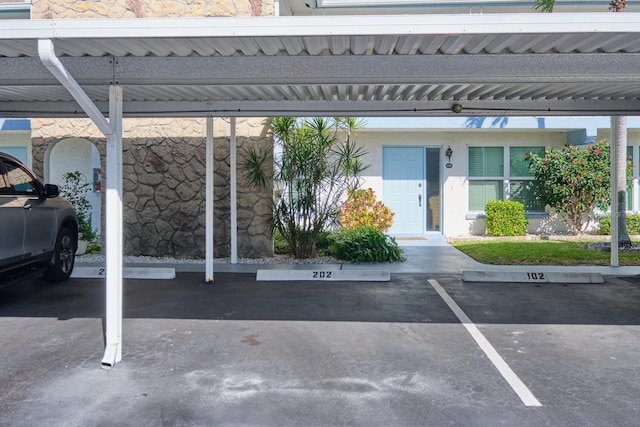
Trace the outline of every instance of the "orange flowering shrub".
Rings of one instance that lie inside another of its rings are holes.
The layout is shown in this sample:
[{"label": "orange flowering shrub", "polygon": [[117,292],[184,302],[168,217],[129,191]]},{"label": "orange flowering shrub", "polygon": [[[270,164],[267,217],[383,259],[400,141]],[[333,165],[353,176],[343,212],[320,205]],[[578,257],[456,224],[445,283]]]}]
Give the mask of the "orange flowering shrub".
[{"label": "orange flowering shrub", "polygon": [[370,188],[366,190],[359,189],[349,192],[347,201],[344,204],[340,216],[340,222],[344,228],[356,228],[366,226],[373,227],[385,232],[392,226],[394,213],[380,201],[377,201],[373,190]]}]

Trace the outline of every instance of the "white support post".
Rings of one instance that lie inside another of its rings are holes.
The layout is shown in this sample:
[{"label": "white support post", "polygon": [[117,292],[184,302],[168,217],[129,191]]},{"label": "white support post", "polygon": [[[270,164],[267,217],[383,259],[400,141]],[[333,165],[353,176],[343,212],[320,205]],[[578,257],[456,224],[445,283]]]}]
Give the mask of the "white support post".
[{"label": "white support post", "polygon": [[110,123],[114,132],[107,137],[106,150],[106,323],[106,346],[102,364],[103,368],[110,368],[122,360],[123,270],[123,220],[122,181],[122,88],[117,86],[110,86],[109,90],[110,98]]},{"label": "white support post", "polygon": [[237,249],[237,152],[236,129],[236,118],[231,116],[230,121],[230,200],[230,214],[231,216],[230,223],[231,243],[230,241],[231,258],[230,260],[231,264],[237,264],[238,258]]},{"label": "white support post", "polygon": [[617,182],[618,173],[616,161],[618,153],[618,148],[616,143],[617,133],[614,117],[611,117],[610,122],[610,172],[611,194],[611,241],[610,245],[611,251],[610,262],[610,266],[615,267],[619,267],[618,240],[618,205]]},{"label": "white support post", "polygon": [[206,117],[206,176],[205,195],[206,213],[205,236],[206,241],[205,246],[206,251],[205,256],[205,283],[212,283],[214,280],[214,157],[213,122],[213,117]]},{"label": "white support post", "polygon": [[102,361],[102,368],[109,368],[122,360],[122,290],[123,272],[122,257],[123,253],[122,210],[122,88],[117,86],[109,86],[109,120],[106,120],[101,112],[56,56],[53,41],[41,38],[38,42],[38,51],[41,62],[65,88],[106,138],[106,234],[105,238],[106,250],[106,276],[105,351]]},{"label": "white support post", "polygon": [[638,172],[638,165],[637,161],[638,157],[638,147],[633,145],[632,150],[633,177],[632,180],[632,194],[628,196],[632,198],[632,211],[634,214],[637,213],[640,206],[639,199],[637,196],[639,193],[640,185],[639,187]]}]

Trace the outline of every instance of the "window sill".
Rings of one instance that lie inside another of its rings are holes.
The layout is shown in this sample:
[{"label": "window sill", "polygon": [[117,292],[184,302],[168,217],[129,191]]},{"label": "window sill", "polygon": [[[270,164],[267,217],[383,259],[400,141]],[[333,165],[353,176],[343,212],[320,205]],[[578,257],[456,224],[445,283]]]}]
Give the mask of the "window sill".
[{"label": "window sill", "polygon": [[[526,212],[525,215],[527,219],[545,219],[549,218],[549,214],[548,213],[540,212]],[[484,213],[467,213],[465,219],[467,220],[486,219],[486,214]]]}]

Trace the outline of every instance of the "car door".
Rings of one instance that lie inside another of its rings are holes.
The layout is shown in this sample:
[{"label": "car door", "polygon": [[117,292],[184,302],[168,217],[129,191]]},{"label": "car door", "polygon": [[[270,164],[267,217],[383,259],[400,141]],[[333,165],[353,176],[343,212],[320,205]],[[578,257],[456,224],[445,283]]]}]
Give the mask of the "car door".
[{"label": "car door", "polygon": [[24,237],[24,217],[22,204],[9,183],[3,161],[0,157],[0,269],[19,262],[23,259],[24,249],[23,245]]},{"label": "car door", "polygon": [[35,257],[52,251],[55,243],[57,220],[55,209],[55,203],[48,199],[41,196],[43,191],[36,178],[25,168],[10,160],[5,161],[6,176],[13,189],[17,202],[22,208],[24,220],[24,252],[26,257]]}]

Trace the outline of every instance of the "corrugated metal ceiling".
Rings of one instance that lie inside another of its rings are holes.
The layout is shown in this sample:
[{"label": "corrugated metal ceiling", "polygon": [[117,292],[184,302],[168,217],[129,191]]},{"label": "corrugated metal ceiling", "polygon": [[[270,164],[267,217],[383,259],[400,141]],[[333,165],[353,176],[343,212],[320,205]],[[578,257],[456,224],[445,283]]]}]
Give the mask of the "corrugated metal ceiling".
[{"label": "corrugated metal ceiling", "polygon": [[640,113],[640,19],[638,14],[606,14],[542,15],[458,15],[243,18],[200,18],[196,19],[32,21],[9,21],[0,31],[0,116],[74,116],[83,114],[68,93],[37,60],[37,39],[50,38],[63,64],[103,112],[108,112],[108,85],[117,84],[123,86],[125,116],[281,115],[334,114],[371,115],[450,115],[453,103],[462,104],[467,115],[588,114]]}]

